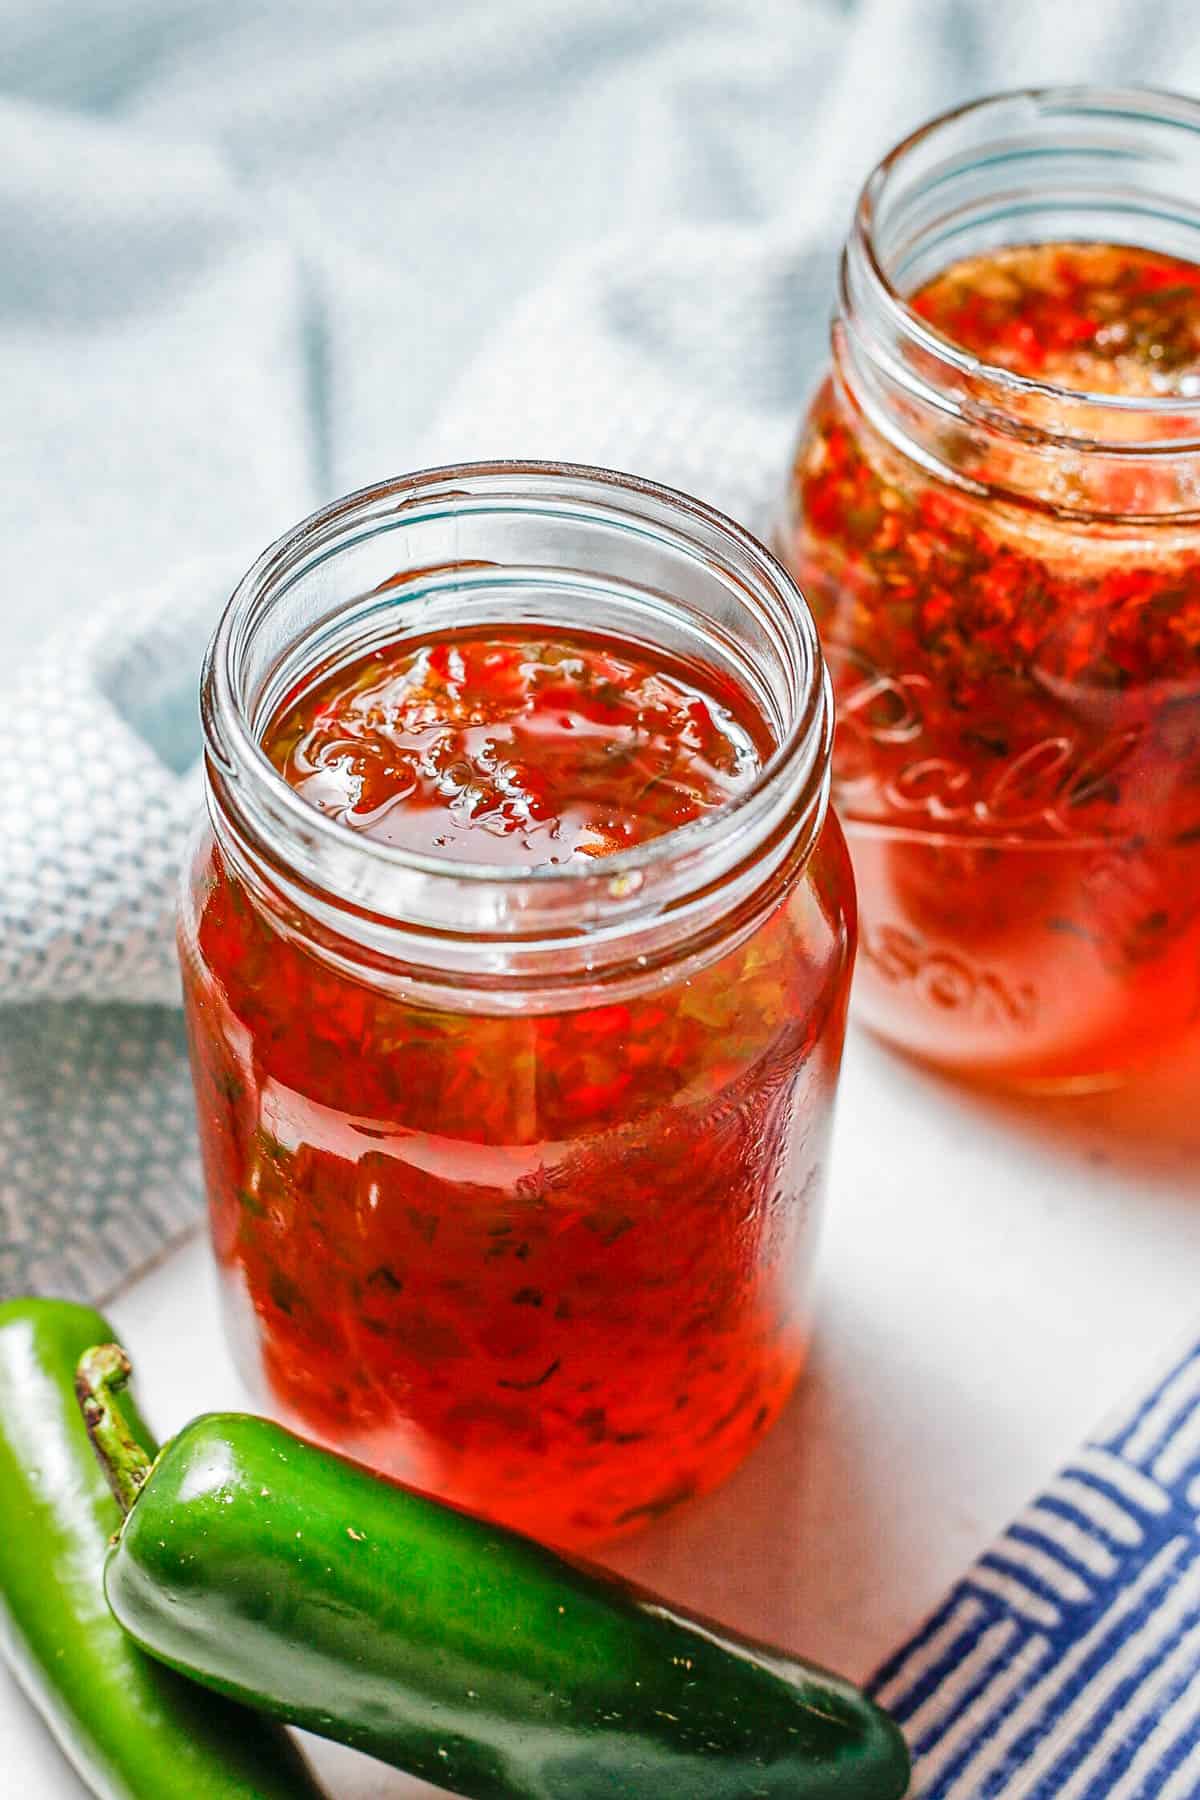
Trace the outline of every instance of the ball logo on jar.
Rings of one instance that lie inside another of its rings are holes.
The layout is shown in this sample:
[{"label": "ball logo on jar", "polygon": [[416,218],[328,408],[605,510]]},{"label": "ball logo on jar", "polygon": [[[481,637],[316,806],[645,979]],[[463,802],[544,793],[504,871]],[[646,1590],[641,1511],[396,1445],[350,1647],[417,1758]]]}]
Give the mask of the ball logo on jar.
[{"label": "ball logo on jar", "polygon": [[844,817],[875,823],[897,820],[964,827],[1000,835],[1025,834],[1078,844],[1114,836],[1121,797],[1116,777],[1126,775],[1145,739],[1144,727],[1132,725],[1097,742],[1085,743],[1066,733],[1052,734],[1013,751],[973,734],[968,723],[941,737],[976,755],[910,754],[922,746],[933,748],[922,703],[933,690],[931,678],[920,674],[889,675],[878,669],[855,647],[833,646],[828,649],[838,695],[838,733],[835,767],[839,801]]}]

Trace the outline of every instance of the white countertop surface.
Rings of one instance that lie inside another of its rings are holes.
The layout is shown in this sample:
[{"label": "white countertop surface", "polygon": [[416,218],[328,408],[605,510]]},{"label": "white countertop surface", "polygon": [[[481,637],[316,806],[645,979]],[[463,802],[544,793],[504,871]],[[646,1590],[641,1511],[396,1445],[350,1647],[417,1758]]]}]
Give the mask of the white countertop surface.
[{"label": "white countertop surface", "polygon": [[[781,1424],[729,1484],[619,1550],[612,1561],[671,1597],[862,1678],[896,1646],[1112,1404],[1200,1322],[1200,1043],[1120,1093],[1049,1102],[1006,1102],[952,1087],[855,1035],[848,1050],[834,1155],[817,1335],[807,1380]],[[197,1235],[109,1305],[135,1357],[145,1410],[164,1436],[198,1410],[245,1403],[222,1343],[206,1244]],[[0,1670],[3,1793],[58,1800],[84,1796],[33,1713]],[[346,1752],[317,1744],[313,1758],[339,1800],[411,1800],[434,1791]]]}]

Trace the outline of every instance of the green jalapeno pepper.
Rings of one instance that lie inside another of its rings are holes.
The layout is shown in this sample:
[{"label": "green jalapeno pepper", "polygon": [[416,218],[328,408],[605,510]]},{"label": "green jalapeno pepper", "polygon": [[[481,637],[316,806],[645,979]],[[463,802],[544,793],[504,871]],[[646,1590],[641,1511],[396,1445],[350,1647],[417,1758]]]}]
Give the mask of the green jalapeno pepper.
[{"label": "green jalapeno pepper", "polygon": [[150,1463],[124,1426],[114,1394],[129,1374],[123,1351],[110,1344],[84,1358],[79,1381],[94,1443],[127,1516],[106,1564],[106,1593],[115,1616],[141,1647],[199,1681],[296,1725],[348,1744],[475,1800],[664,1800],[898,1800],[908,1785],[908,1754],[893,1723],[853,1687],[832,1675],[733,1636],[529,1540],[393,1484],[260,1418],[208,1415],[190,1424]]},{"label": "green jalapeno pepper", "polygon": [[[105,1555],[121,1517],[92,1452],[73,1388],[80,1355],[110,1328],[96,1311],[64,1302],[22,1298],[0,1304],[0,1642],[19,1679],[85,1782],[104,1800],[161,1800],[174,1793],[195,1800],[321,1800],[296,1748],[282,1730],[183,1680],[142,1654],[116,1624],[104,1600],[102,1578]],[[154,1443],[132,1405],[127,1416],[131,1441],[147,1456]]]}]

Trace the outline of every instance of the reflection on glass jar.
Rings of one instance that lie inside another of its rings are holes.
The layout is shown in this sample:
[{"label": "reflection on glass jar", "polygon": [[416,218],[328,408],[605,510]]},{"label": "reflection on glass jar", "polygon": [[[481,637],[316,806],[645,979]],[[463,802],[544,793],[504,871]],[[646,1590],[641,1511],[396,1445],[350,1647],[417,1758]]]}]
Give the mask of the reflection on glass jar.
[{"label": "reflection on glass jar", "polygon": [[215,638],[204,682],[209,813],[186,883],[180,948],[214,1241],[242,1367],[272,1401],[316,1434],[392,1473],[557,1541],[581,1543],[626,1531],[727,1474],[776,1417],[804,1361],[809,1287],[853,948],[853,891],[843,839],[827,804],[832,702],[811,619],[783,570],[739,529],[679,495],[599,472],[499,464],[432,473],[365,492],[317,516],[264,556],[236,593]]},{"label": "reflection on glass jar", "polygon": [[839,701],[834,789],[855,864],[863,918],[856,1004],[875,1030],[926,1059],[1022,1085],[1102,1084],[1169,1044],[1200,1017],[1200,213],[1200,106],[1159,95],[1063,90],[997,97],[933,122],[892,152],[867,182],[844,258],[831,370],[812,403],[789,479],[779,547],[816,613]]}]

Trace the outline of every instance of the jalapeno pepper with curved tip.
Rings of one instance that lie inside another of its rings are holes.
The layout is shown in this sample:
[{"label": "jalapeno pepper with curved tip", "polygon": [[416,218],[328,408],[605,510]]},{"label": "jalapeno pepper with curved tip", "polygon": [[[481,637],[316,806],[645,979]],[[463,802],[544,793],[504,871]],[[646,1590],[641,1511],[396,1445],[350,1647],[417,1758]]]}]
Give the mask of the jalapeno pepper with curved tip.
[{"label": "jalapeno pepper with curved tip", "polygon": [[150,1464],[123,1426],[114,1393],[129,1375],[124,1352],[110,1344],[86,1356],[79,1374],[94,1443],[127,1516],[106,1564],[106,1591],[115,1616],[144,1649],[217,1690],[478,1800],[658,1800],[673,1792],[697,1800],[898,1800],[907,1787],[908,1758],[901,1736],[885,1715],[840,1678],[737,1638],[517,1535],[374,1476],[262,1419],[214,1414],[194,1421]]},{"label": "jalapeno pepper with curved tip", "polygon": [[[21,1298],[0,1304],[0,1645],[70,1761],[101,1800],[161,1800],[169,1794],[186,1794],[189,1800],[321,1800],[298,1752],[284,1732],[171,1673],[139,1652],[115,1622],[104,1600],[102,1577],[105,1555],[120,1518],[91,1450],[73,1387],[80,1353],[110,1329],[97,1311],[65,1302]],[[132,1405],[127,1412],[130,1440],[146,1456],[154,1443]]]}]

